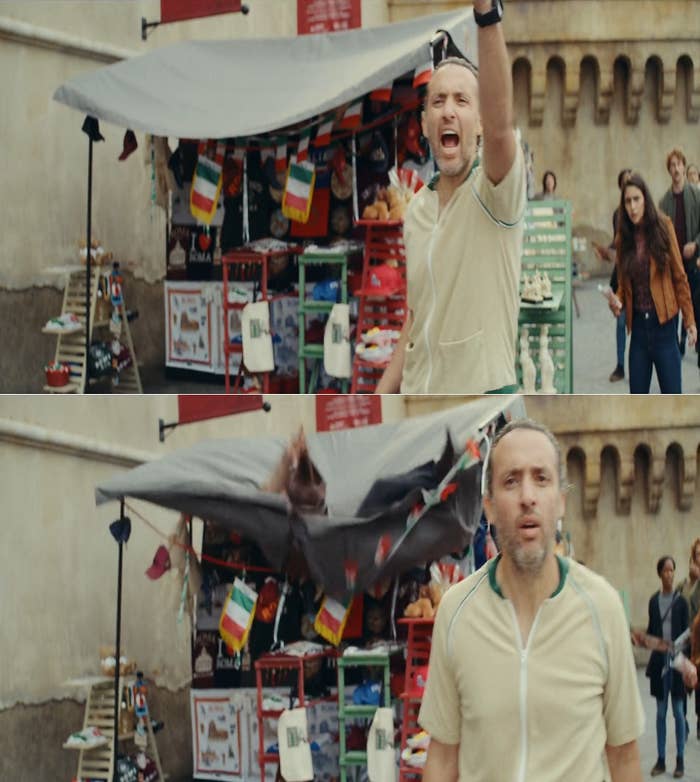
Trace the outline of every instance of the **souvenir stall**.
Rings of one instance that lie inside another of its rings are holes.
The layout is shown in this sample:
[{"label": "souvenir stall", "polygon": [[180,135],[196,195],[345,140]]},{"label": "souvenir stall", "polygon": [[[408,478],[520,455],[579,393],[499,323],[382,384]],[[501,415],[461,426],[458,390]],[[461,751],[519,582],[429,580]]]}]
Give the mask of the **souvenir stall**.
[{"label": "souvenir stall", "polygon": [[387,363],[405,312],[405,279],[400,242],[402,215],[408,200],[433,172],[428,147],[420,132],[420,101],[434,62],[471,37],[466,53],[475,60],[475,33],[472,13],[466,11],[424,17],[381,27],[294,38],[180,43],[73,78],[56,91],[55,99],[99,119],[148,134],[153,170],[153,196],[168,212],[164,305],[166,326],[166,366],[235,377],[242,358],[246,377],[235,378],[234,389],[256,384],[264,390],[311,390],[304,381],[347,389],[352,374],[355,391],[372,390],[373,384],[352,368],[353,352],[368,372]]},{"label": "souvenir stall", "polygon": [[[278,763],[292,762],[280,726],[288,720],[307,737],[311,749],[304,762],[312,763],[314,779],[345,779],[350,768],[384,761],[370,754],[366,729],[385,730],[392,769],[397,767],[397,750],[393,738],[398,696],[411,690],[404,653],[407,635],[412,645],[411,624],[429,618],[441,590],[471,567],[457,554],[469,548],[481,524],[481,462],[496,426],[525,413],[522,397],[484,398],[447,411],[394,423],[294,437],[291,442],[274,436],[204,442],[116,476],[97,487],[97,502],[122,501],[121,523],[147,521],[147,505],[132,506],[133,499],[154,503],[183,514],[177,532],[156,553],[153,567],[164,569],[166,557],[186,557],[182,592],[197,595],[192,615],[192,719],[194,777],[200,779],[273,779]],[[205,520],[202,544],[195,553],[186,523],[192,515]],[[409,626],[397,620],[409,615]]]}]

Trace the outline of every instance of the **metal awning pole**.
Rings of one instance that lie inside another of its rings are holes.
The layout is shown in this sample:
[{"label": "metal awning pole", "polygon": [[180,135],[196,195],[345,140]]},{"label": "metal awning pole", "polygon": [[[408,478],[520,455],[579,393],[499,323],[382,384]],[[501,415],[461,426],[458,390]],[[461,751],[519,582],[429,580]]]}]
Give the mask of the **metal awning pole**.
[{"label": "metal awning pole", "polygon": [[114,763],[113,782],[118,782],[118,770],[117,766],[119,731],[119,717],[120,697],[119,688],[120,684],[121,628],[122,587],[123,575],[123,548],[130,535],[131,521],[124,515],[125,503],[123,497],[120,506],[120,518],[110,526],[110,530],[118,545],[117,609],[116,616],[115,663],[114,683],[113,752]]},{"label": "metal awning pole", "polygon": [[88,178],[87,199],[86,256],[86,280],[85,303],[85,372],[84,376],[85,387],[79,391],[86,391],[88,387],[88,368],[89,364],[88,360],[89,354],[91,327],[90,321],[91,295],[91,210],[92,188],[93,148],[93,139],[89,136]]}]

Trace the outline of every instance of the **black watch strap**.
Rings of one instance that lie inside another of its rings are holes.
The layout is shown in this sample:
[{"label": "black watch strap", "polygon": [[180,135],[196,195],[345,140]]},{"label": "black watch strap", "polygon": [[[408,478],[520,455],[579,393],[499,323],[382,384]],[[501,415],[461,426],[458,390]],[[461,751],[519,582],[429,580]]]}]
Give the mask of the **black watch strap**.
[{"label": "black watch strap", "polygon": [[480,27],[486,27],[501,22],[503,15],[503,7],[502,0],[492,0],[492,8],[487,12],[482,14],[474,10],[474,16],[476,24]]}]

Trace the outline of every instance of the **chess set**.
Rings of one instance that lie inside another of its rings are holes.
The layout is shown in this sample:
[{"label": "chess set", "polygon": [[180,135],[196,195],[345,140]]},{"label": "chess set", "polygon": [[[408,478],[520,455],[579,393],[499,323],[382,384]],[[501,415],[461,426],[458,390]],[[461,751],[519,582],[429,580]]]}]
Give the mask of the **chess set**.
[{"label": "chess set", "polygon": [[533,275],[524,274],[521,295],[521,301],[530,304],[540,304],[553,299],[552,288],[552,283],[546,271],[542,274],[536,267]]},{"label": "chess set", "polygon": [[557,390],[554,384],[555,367],[553,357],[549,347],[549,324],[540,325],[538,356],[539,360],[540,388],[536,388],[537,368],[530,352],[530,335],[528,326],[521,327],[519,345],[520,343],[519,361],[522,373],[522,392],[528,394],[540,393],[547,394],[556,394]]}]

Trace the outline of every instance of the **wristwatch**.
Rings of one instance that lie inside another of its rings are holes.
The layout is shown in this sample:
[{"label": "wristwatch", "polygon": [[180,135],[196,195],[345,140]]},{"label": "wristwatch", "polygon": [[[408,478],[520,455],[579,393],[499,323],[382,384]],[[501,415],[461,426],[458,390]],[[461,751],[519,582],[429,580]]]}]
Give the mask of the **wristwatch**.
[{"label": "wristwatch", "polygon": [[492,0],[492,7],[487,13],[478,13],[474,8],[474,16],[476,24],[480,27],[486,27],[501,22],[503,15],[503,4],[502,0]]}]

